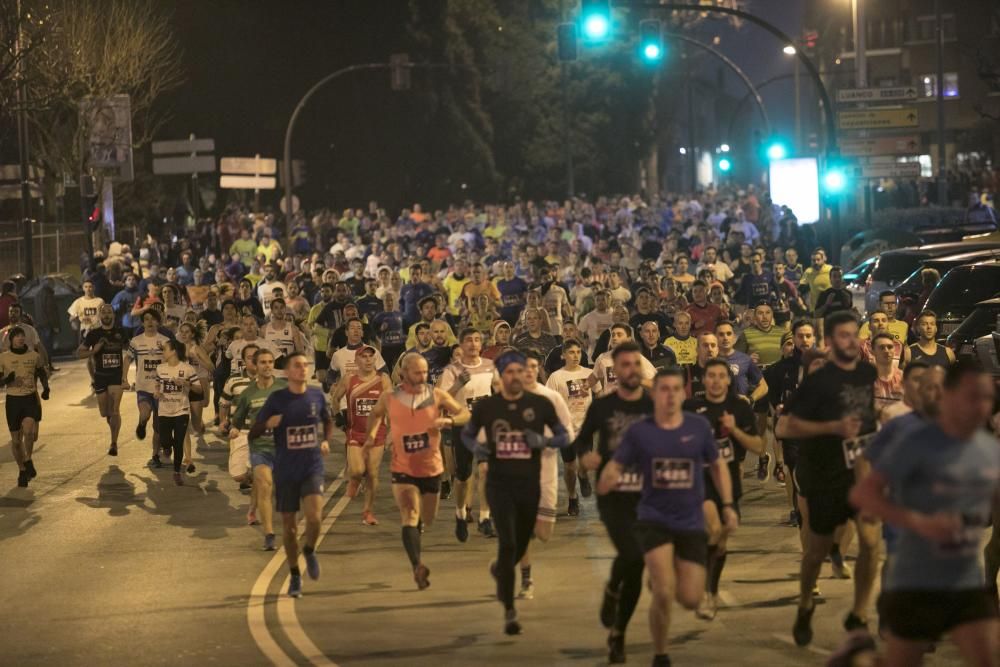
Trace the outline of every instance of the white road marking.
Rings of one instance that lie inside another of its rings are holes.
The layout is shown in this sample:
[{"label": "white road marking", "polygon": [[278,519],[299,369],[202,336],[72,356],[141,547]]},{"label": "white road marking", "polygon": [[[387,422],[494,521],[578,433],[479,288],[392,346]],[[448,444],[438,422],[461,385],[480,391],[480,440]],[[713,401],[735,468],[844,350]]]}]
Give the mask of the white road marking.
[{"label": "white road marking", "polygon": [[[260,650],[271,663],[279,667],[296,667],[296,661],[283,650],[274,639],[267,625],[265,611],[265,607],[269,585],[285,563],[285,555],[280,544],[279,549],[264,568],[253,585],[247,607],[247,621],[251,635]],[[320,651],[305,635],[297,621],[293,608],[291,615],[293,622],[286,627],[287,611],[282,614],[282,602],[288,598],[279,592],[278,608],[279,612],[279,622],[285,630],[294,646],[302,652],[312,664],[322,664],[328,667],[337,667],[331,662],[317,663],[312,660],[317,655],[326,660]],[[331,511],[321,526],[317,547],[322,540],[325,533],[340,514],[349,499],[345,495]],[[345,481],[346,467],[330,487],[326,499],[327,501]],[[287,586],[287,577],[282,588]],[[280,521],[280,516],[275,516],[276,520]],[[299,637],[292,637],[297,632]]]}]

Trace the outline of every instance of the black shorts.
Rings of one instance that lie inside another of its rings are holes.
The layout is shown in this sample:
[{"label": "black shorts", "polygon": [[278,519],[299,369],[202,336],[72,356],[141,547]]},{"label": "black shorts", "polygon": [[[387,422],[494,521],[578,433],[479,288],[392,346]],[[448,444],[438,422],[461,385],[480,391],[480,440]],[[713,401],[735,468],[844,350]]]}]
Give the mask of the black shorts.
[{"label": "black shorts", "polygon": [[783,458],[784,465],[790,470],[792,470],[796,467],[799,456],[799,449],[798,444],[790,440],[781,440],[783,441],[778,441],[781,447]]},{"label": "black shorts", "polygon": [[570,446],[566,447],[560,448],[561,457],[564,463],[574,463],[577,459],[577,453],[575,447]]},{"label": "black shorts", "polygon": [[851,506],[848,500],[850,488],[845,487],[838,489],[833,489],[809,491],[806,500],[809,516],[809,528],[814,534],[826,536],[832,535],[836,528],[855,518],[857,510]]},{"label": "black shorts", "polygon": [[446,443],[451,445],[454,450],[454,455],[455,477],[459,482],[464,482],[471,478],[474,469],[474,465],[476,461],[475,456],[463,443],[460,436],[461,430],[456,428],[445,432],[446,435],[450,434],[450,442]]},{"label": "black shorts", "polygon": [[311,474],[302,478],[289,480],[279,479],[274,479],[275,495],[275,503],[277,511],[281,513],[294,513],[300,509],[301,498],[310,495],[322,495],[324,490],[324,479],[322,474]]},{"label": "black shorts", "polygon": [[329,357],[325,351],[320,351],[316,350],[315,353],[315,369],[329,369],[330,361]]},{"label": "black shorts", "polygon": [[6,400],[6,416],[9,430],[12,432],[20,431],[22,427],[22,420],[30,418],[36,422],[40,422],[42,415],[40,401],[37,394],[33,394],[25,396],[9,395],[8,393]]},{"label": "black shorts", "polygon": [[958,591],[932,591],[928,590],[882,591],[878,601],[879,616],[892,634],[904,640],[917,641],[936,641],[958,626],[998,617],[992,593],[984,589],[970,589]]},{"label": "black shorts", "polygon": [[120,372],[112,375],[106,374],[101,374],[97,373],[94,377],[93,386],[96,394],[101,394],[106,392],[109,387],[114,386],[122,386],[122,380]]},{"label": "black shorts", "polygon": [[441,475],[437,475],[430,477],[414,477],[404,473],[392,472],[391,479],[393,484],[402,484],[415,486],[421,494],[436,494],[440,493],[441,483]]},{"label": "black shorts", "polygon": [[197,392],[193,391],[189,391],[189,402],[193,404],[194,403],[198,403],[204,400],[204,394]]},{"label": "black shorts", "polygon": [[644,554],[665,544],[673,544],[676,557],[691,562],[705,566],[707,562],[707,534],[703,531],[684,531],[672,530],[657,523],[638,520],[635,524],[633,530],[640,548]]}]

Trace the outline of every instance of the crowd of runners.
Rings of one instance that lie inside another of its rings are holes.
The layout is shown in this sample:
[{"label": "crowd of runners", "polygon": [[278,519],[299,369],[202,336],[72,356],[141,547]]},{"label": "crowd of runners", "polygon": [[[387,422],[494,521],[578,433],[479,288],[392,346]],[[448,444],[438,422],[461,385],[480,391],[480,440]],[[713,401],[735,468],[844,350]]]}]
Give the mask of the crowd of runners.
[{"label": "crowd of runners", "polygon": [[[1000,665],[997,595],[1000,532],[989,528],[1000,516],[1000,451],[994,378],[937,342],[936,313],[924,310],[909,321],[898,319],[895,294],[886,291],[873,313],[855,312],[842,273],[792,215],[750,188],[644,201],[637,197],[489,206],[463,205],[429,213],[416,206],[392,220],[378,207],[295,218],[284,235],[277,220],[232,209],[201,233],[130,248],[115,244],[86,268],[82,295],[68,309],[108,433],[108,456],[119,455],[123,396],[128,392],[127,430],[149,446],[151,468],[170,467],[177,486],[196,470],[192,449],[221,438],[228,442],[230,474],[251,497],[246,522],[261,529],[265,551],[284,547],[291,573],[289,596],[302,595],[301,554],[310,579],[321,576],[316,546],[323,508],[324,457],[343,432],[348,497],[362,496],[361,521],[374,527],[383,453],[389,448],[391,492],[398,508],[403,550],[417,588],[428,588],[434,558],[420,543],[445,503],[457,542],[468,542],[471,529],[498,543],[490,565],[507,635],[522,632],[515,601],[535,596],[530,543],[552,539],[556,518],[581,514],[580,498],[596,494],[596,509],[616,552],[598,611],[611,663],[625,663],[627,630],[647,577],[654,665],[669,665],[668,634],[674,601],[706,621],[716,618],[730,543],[737,540],[745,478],[785,488],[788,505],[780,520],[799,530],[801,542],[800,598],[788,626],[799,646],[809,645],[823,564],[855,586],[843,656],[874,651],[874,633],[886,638],[886,665],[915,665],[946,636],[970,665]],[[0,370],[20,487],[38,475],[31,456],[49,391],[47,343],[6,287],[0,299]],[[857,548],[853,570],[844,556]],[[280,546],[273,512],[280,514]]]}]

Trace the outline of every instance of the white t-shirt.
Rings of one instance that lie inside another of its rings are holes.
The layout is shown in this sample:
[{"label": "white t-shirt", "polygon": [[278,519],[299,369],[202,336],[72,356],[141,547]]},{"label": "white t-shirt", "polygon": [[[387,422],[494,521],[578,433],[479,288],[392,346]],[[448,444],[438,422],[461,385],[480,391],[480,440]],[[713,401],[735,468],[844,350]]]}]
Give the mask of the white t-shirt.
[{"label": "white t-shirt", "polygon": [[89,298],[82,296],[74,301],[67,310],[71,318],[75,318],[79,320],[81,333],[86,333],[91,329],[100,326],[98,312],[100,307],[104,305],[104,300],[98,297],[93,297]]},{"label": "white t-shirt", "polygon": [[[570,441],[574,440],[576,436],[576,428],[573,423],[569,407],[564,399],[558,392],[537,382],[532,388],[527,391],[547,398],[553,405],[559,420],[567,430]],[[543,434],[549,436],[554,435],[547,425]]]},{"label": "white t-shirt", "polygon": [[281,356],[281,351],[266,339],[259,336],[252,340],[238,339],[230,343],[226,351],[226,357],[232,361],[231,368],[230,377],[235,377],[245,374],[245,366],[242,355],[244,348],[252,344],[261,349],[266,349],[272,352],[275,358]]},{"label": "white t-shirt", "polygon": [[287,356],[295,351],[295,345],[293,333],[294,324],[285,321],[280,329],[276,330],[272,328],[272,323],[268,322],[263,329],[262,333],[264,338],[274,347],[280,350],[283,355]]},{"label": "white t-shirt", "polygon": [[[592,374],[597,378],[599,389],[597,392],[599,396],[605,396],[616,390],[617,384],[617,379],[613,371],[613,362],[612,351],[604,352],[595,360]],[[656,375],[656,369],[644,356],[640,355],[640,361],[642,369],[642,378],[650,380]]]},{"label": "white t-shirt", "polygon": [[154,393],[157,389],[157,370],[163,359],[163,346],[169,339],[162,334],[156,333],[152,336],[148,336],[143,332],[131,338],[128,349],[130,356],[136,360],[136,372],[135,381],[136,391]]},{"label": "white t-shirt", "polygon": [[578,330],[586,336],[588,347],[588,355],[592,356],[597,341],[601,334],[610,327],[614,320],[611,309],[609,309],[605,312],[600,312],[596,310],[592,310],[580,319],[578,325]]},{"label": "white t-shirt", "polygon": [[572,418],[572,424],[577,431],[581,428],[588,408],[592,402],[593,394],[586,380],[593,374],[592,369],[581,366],[572,372],[563,368],[556,371],[551,375],[546,383],[546,387],[559,393],[566,403]]},{"label": "white t-shirt", "polygon": [[270,318],[270,304],[274,297],[274,289],[281,289],[284,296],[288,296],[288,290],[284,283],[275,279],[274,281],[262,281],[257,288],[258,295],[261,302],[263,311],[266,317]]},{"label": "white t-shirt", "polygon": [[481,358],[479,364],[475,366],[469,366],[459,361],[448,365],[443,371],[438,380],[437,386],[445,391],[453,386],[458,376],[465,369],[470,375],[470,380],[455,394],[455,400],[464,404],[471,411],[475,402],[493,393],[493,384],[496,373],[494,363],[491,359]]},{"label": "white t-shirt", "polygon": [[190,388],[187,383],[196,378],[196,370],[186,362],[180,362],[173,366],[163,362],[159,364],[156,371],[156,379],[157,391],[161,394],[157,406],[159,416],[166,417],[174,417],[190,414],[189,392]]}]

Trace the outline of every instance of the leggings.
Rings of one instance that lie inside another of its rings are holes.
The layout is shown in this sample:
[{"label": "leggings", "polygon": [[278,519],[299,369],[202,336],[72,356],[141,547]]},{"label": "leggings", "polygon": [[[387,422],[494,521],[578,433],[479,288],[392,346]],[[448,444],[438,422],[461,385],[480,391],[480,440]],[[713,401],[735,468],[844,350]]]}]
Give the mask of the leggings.
[{"label": "leggings", "polygon": [[608,585],[612,592],[618,591],[619,598],[614,629],[624,633],[634,612],[641,594],[644,565],[643,554],[634,536],[633,527],[636,520],[636,509],[639,499],[639,493],[625,493],[614,492],[596,498],[600,517],[606,528],[607,532],[617,551],[617,555],[613,561],[610,578]]},{"label": "leggings", "polygon": [[497,596],[507,611],[514,608],[515,567],[525,554],[532,536],[539,506],[540,494],[539,476],[535,474],[532,478],[524,479],[515,478],[487,479],[486,491],[498,539],[498,550],[496,570],[497,588]]},{"label": "leggings", "polygon": [[184,439],[189,420],[189,415],[185,414],[177,416],[158,416],[160,440],[161,447],[165,449],[170,448],[172,453],[174,472],[180,473],[182,464]]}]

